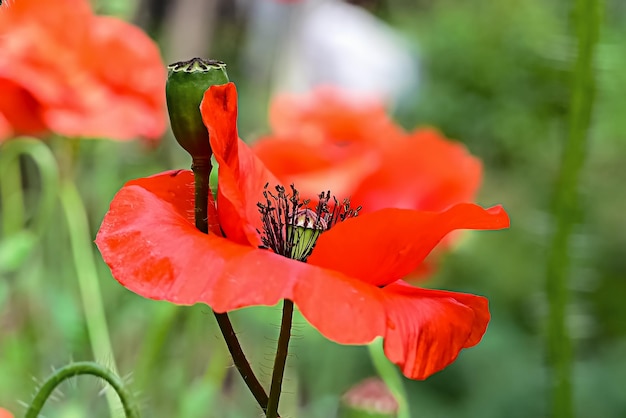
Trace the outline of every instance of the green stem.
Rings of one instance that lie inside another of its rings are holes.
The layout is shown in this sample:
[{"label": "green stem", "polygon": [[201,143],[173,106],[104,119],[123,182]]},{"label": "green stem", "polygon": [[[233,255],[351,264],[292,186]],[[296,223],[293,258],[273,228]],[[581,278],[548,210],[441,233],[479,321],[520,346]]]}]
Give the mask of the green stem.
[{"label": "green stem", "polygon": [[125,386],[122,380],[112,371],[94,362],[78,362],[67,365],[56,371],[50,376],[46,380],[37,392],[26,413],[25,418],[38,418],[46,401],[52,394],[56,387],[65,380],[75,376],[87,374],[97,376],[108,382],[114,389],[118,396],[124,411],[127,418],[139,418],[139,410],[135,403],[131,393]]},{"label": "green stem", "polygon": [[578,52],[573,71],[568,140],[565,145],[559,175],[554,192],[553,211],[555,222],[547,266],[546,288],[549,305],[549,313],[547,327],[547,359],[551,375],[552,416],[556,418],[568,418],[574,416],[571,376],[573,353],[572,343],[567,328],[567,308],[570,300],[569,287],[570,258],[569,251],[569,244],[578,216],[579,206],[578,185],[585,159],[595,90],[593,63],[594,50],[599,33],[601,10],[600,0],[575,0],[574,19],[578,44]]},{"label": "green stem", "polygon": [[370,357],[378,374],[392,393],[398,403],[398,418],[411,418],[407,394],[400,374],[396,366],[388,360],[384,353],[382,338],[378,338],[368,346]]},{"label": "green stem", "polygon": [[20,163],[19,157],[23,155],[31,158],[39,171],[41,182],[37,211],[33,218],[31,230],[38,236],[43,232],[49,223],[54,210],[55,198],[55,193],[58,187],[59,179],[57,164],[53,154],[47,146],[38,139],[27,137],[19,137],[7,142],[0,147],[0,199],[3,205],[2,216],[3,231],[6,237],[20,230],[25,226],[25,215],[26,211],[22,187]]},{"label": "green stem", "polygon": [[283,313],[276,354],[272,376],[267,412],[267,418],[278,418],[278,408],[281,391],[284,372],[288,351],[289,342],[291,334],[292,321],[294,306],[292,301],[285,299],[283,307]]},{"label": "green stem", "polygon": [[[59,192],[63,210],[66,218],[72,250],[73,260],[77,275],[87,328],[94,358],[100,361],[105,361],[113,371],[117,373],[116,363],[109,336],[105,313],[98,283],[98,275],[93,253],[93,244],[90,232],[85,208],[74,183],[67,180],[62,183]],[[119,401],[114,394],[107,392],[107,400],[109,404],[111,416],[114,417],[119,409]]]},{"label": "green stem", "polygon": [[[233,361],[244,381],[264,412],[267,410],[268,402],[268,396],[253,371],[242,349],[227,313],[218,313],[213,311],[222,334],[233,359]],[[194,174],[195,194],[195,222],[196,226],[201,232],[208,233],[208,198],[210,191],[209,182],[209,178],[211,170],[211,163],[210,159],[194,159],[192,163],[192,169]]]},{"label": "green stem", "polygon": [[10,152],[9,145],[4,145],[0,150],[0,200],[2,203],[2,231],[4,236],[8,237],[20,231],[25,225],[25,214],[24,194],[22,188],[22,178],[19,158],[19,154],[14,154]]}]

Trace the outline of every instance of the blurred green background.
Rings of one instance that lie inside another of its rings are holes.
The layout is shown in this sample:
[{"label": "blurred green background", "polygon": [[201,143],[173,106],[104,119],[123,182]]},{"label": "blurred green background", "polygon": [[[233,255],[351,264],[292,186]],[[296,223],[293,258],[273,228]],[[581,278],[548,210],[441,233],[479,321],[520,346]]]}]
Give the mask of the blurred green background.
[{"label": "blurred green background", "polygon": [[[408,130],[423,124],[438,126],[447,136],[461,141],[485,163],[485,180],[478,202],[486,206],[502,203],[513,221],[510,231],[466,233],[427,286],[484,294],[490,301],[492,320],[481,345],[463,352],[452,366],[423,382],[405,380],[413,417],[548,417],[549,392],[544,345],[546,312],[545,276],[550,227],[550,200],[567,131],[570,70],[576,51],[570,22],[572,2],[533,0],[518,2],[483,0],[375,0],[357,2],[396,29],[420,58],[420,87],[396,104],[394,118]],[[624,192],[626,144],[626,42],[626,4],[621,0],[607,0],[605,19],[595,65],[597,96],[586,163],[581,184],[582,205],[572,243],[571,298],[567,319],[575,347],[574,380],[577,417],[626,417],[626,256],[626,196]],[[146,300],[124,289],[113,279],[94,248],[111,339],[120,371],[138,394],[145,417],[254,417],[260,413],[231,363],[211,312],[207,306],[182,307]],[[0,272],[0,404],[22,415],[18,401],[28,401],[37,382],[68,361],[92,358],[64,217],[57,203],[49,228],[21,267]],[[181,34],[168,7],[161,11],[152,2],[100,1],[95,6],[99,12],[120,15],[143,26],[161,45],[166,63],[179,59],[177,47],[185,37],[199,38],[207,56],[225,61],[241,95],[240,135],[250,142],[267,131],[267,103],[272,91],[271,76],[259,70],[253,74],[241,48],[252,29],[229,1],[215,2],[204,26]],[[366,347],[337,346],[322,337],[300,317],[296,317],[281,406],[283,417],[333,417],[341,394],[364,378],[375,374]],[[168,169],[189,167],[188,157],[168,134],[155,150],[143,144],[88,140],[72,145],[78,157],[74,175],[88,211],[91,234],[95,233],[113,195],[125,181]],[[269,382],[280,317],[279,307],[262,307],[233,312],[232,319],[251,361],[265,383]],[[62,386],[63,395],[48,404],[43,414],[48,417],[108,416],[99,383],[85,376]],[[27,209],[37,206],[40,182],[32,163],[24,159]],[[56,151],[68,145],[58,139],[49,144]]]}]

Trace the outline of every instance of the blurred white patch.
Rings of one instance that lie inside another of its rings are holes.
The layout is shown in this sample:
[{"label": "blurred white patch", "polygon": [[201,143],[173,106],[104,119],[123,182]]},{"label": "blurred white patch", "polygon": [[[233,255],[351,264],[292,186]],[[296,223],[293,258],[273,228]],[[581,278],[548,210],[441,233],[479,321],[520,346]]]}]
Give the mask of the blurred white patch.
[{"label": "blurred white patch", "polygon": [[271,81],[273,90],[286,91],[306,91],[317,85],[326,84],[336,85],[358,94],[372,95],[394,104],[404,95],[416,93],[419,75],[417,58],[408,45],[392,28],[363,9],[338,0],[306,0],[295,3],[282,3],[272,0],[256,1],[249,2],[249,31],[245,54],[248,64],[256,75]]}]

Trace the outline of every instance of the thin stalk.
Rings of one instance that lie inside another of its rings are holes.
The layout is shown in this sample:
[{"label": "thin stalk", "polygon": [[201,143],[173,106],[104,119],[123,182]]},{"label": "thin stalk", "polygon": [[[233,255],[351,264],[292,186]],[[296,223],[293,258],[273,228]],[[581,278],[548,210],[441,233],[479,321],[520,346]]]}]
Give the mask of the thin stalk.
[{"label": "thin stalk", "polygon": [[[218,324],[232,357],[233,361],[244,381],[262,409],[266,413],[268,405],[268,397],[264,389],[257,378],[245,356],[227,313],[218,313],[213,311]],[[209,178],[212,166],[210,159],[202,160],[194,159],[192,163],[192,170],[194,174],[195,192],[195,223],[197,228],[204,233],[208,233],[208,199],[210,191],[209,182]]]},{"label": "thin stalk", "polygon": [[[117,374],[117,368],[110,340],[102,298],[98,283],[98,277],[96,265],[94,259],[92,238],[89,229],[86,211],[75,184],[71,181],[67,180],[62,182],[59,192],[62,208],[66,218],[71,245],[74,265],[76,270],[86,323],[93,355],[95,359],[105,362],[113,372]],[[115,417],[120,408],[120,402],[113,392],[107,391],[106,395],[112,417]]]},{"label": "thin stalk", "polygon": [[38,390],[26,413],[25,418],[38,418],[46,401],[53,393],[57,386],[65,380],[78,375],[88,374],[96,376],[106,381],[113,387],[114,391],[119,397],[118,403],[121,403],[124,413],[127,418],[139,418],[139,411],[130,391],[125,386],[122,380],[112,371],[94,362],[76,362],[55,371],[43,384]]},{"label": "thin stalk", "polygon": [[568,138],[564,147],[560,170],[554,193],[553,212],[555,223],[547,264],[546,289],[549,306],[547,329],[547,360],[550,371],[552,407],[551,416],[557,418],[569,418],[574,416],[571,378],[573,357],[573,347],[567,327],[567,309],[570,299],[569,285],[570,263],[570,241],[578,217],[579,205],[578,186],[585,159],[595,91],[593,64],[594,50],[598,38],[601,21],[601,0],[575,0],[574,21],[578,45],[577,57],[573,69],[572,86],[570,104]]},{"label": "thin stalk", "polygon": [[272,376],[267,412],[267,418],[277,418],[279,401],[282,388],[282,384],[288,351],[289,342],[291,334],[291,330],[294,306],[292,301],[285,299],[283,307],[283,313],[276,354]]}]

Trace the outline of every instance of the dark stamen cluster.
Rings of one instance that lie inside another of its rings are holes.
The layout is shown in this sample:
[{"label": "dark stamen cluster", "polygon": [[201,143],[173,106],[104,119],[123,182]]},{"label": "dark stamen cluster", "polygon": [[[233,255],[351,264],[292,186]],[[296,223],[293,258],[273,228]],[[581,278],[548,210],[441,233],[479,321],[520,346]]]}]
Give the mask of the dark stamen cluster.
[{"label": "dark stamen cluster", "polygon": [[263,244],[261,248],[271,249],[276,253],[289,258],[305,261],[311,253],[317,239],[322,232],[328,230],[338,222],[357,216],[361,208],[351,209],[349,199],[344,199],[341,203],[333,196],[330,206],[331,198],[330,191],[320,193],[319,200],[314,211],[309,208],[309,200],[300,201],[299,194],[294,185],[290,185],[291,193],[287,193],[285,187],[279,185],[275,187],[275,192],[269,191],[267,183],[264,192],[265,204],[257,202],[263,225],[263,232],[259,231]]},{"label": "dark stamen cluster", "polygon": [[327,229],[329,229],[337,223],[352,217],[356,217],[361,209],[361,206],[355,208],[351,208],[349,199],[345,198],[340,204],[334,195],[332,198],[332,208],[328,204],[331,200],[330,190],[325,193],[323,192],[318,195],[319,199],[317,213],[324,213],[325,220],[327,224]]}]

